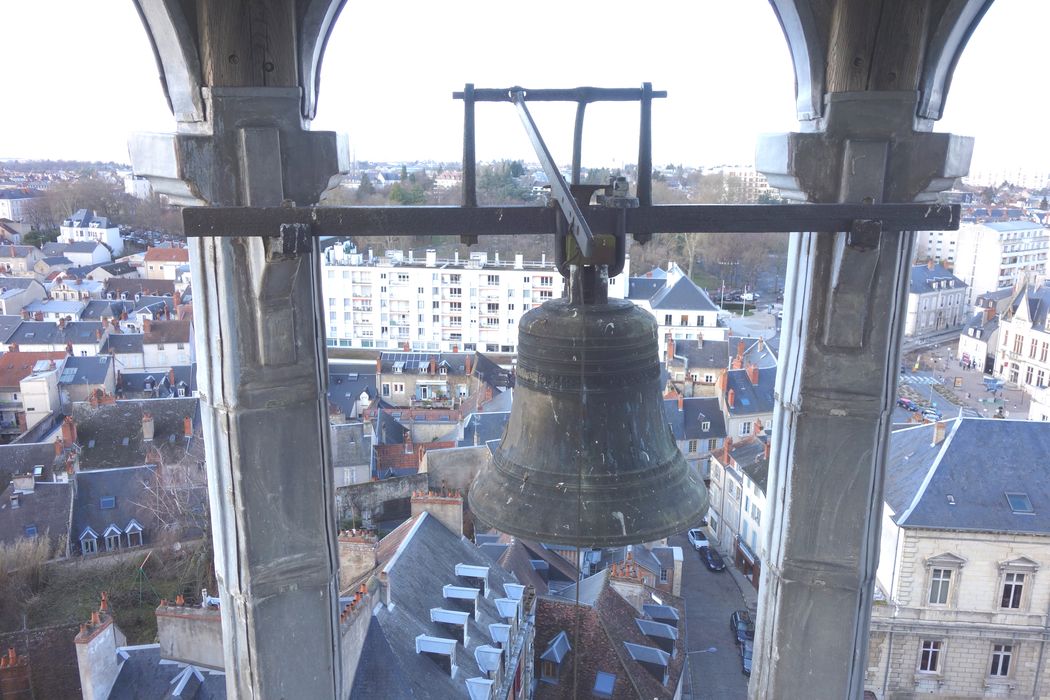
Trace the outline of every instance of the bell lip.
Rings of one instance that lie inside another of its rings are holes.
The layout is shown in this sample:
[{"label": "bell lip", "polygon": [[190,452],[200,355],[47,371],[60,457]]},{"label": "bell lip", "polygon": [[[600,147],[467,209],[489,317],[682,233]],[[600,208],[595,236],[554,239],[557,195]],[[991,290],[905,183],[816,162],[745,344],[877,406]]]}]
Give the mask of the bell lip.
[{"label": "bell lip", "polygon": [[710,500],[709,493],[699,480],[699,502],[695,511],[676,519],[673,523],[643,531],[624,534],[613,534],[594,537],[583,537],[552,533],[546,534],[524,529],[498,518],[491,518],[484,508],[478,508],[473,488],[467,494],[467,500],[470,513],[480,523],[498,531],[512,536],[543,543],[561,544],[579,547],[602,548],[646,543],[684,532],[696,525],[709,510]]}]

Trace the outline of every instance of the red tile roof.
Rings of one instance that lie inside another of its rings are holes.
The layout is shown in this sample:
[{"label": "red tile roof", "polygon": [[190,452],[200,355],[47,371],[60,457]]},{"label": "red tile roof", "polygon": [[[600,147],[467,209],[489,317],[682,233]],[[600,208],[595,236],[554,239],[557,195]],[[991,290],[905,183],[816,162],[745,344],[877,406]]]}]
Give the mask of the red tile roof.
[{"label": "red tile roof", "polygon": [[35,363],[42,360],[53,360],[57,363],[66,357],[66,352],[31,352],[13,351],[0,355],[0,387],[17,387],[20,381],[31,374]]},{"label": "red tile roof", "polygon": [[145,262],[168,262],[187,263],[189,259],[188,249],[184,248],[154,248],[150,247],[147,251],[144,258]]}]

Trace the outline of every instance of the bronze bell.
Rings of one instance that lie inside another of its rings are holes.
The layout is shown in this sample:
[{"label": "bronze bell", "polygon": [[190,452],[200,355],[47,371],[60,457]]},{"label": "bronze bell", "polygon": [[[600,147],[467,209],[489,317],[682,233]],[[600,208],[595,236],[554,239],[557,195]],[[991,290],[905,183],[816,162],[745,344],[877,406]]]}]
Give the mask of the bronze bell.
[{"label": "bronze bell", "polygon": [[690,469],[676,444],[663,412],[656,319],[627,299],[607,299],[603,285],[596,296],[579,294],[547,302],[523,316],[519,326],[518,357],[513,405],[506,431],[490,463],[479,472],[468,493],[469,508],[477,520],[506,533],[543,542],[588,547],[616,546],[653,541],[695,526],[708,509],[708,495],[700,477]]}]

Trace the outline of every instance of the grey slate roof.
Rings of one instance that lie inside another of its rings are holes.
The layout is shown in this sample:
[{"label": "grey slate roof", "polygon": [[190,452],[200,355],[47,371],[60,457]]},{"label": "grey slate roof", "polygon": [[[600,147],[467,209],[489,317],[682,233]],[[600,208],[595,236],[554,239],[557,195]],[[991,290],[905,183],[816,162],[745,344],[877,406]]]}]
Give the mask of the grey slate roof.
[{"label": "grey slate roof", "polygon": [[45,257],[45,259],[49,257],[63,256],[69,245],[69,244],[58,242],[46,242],[42,249],[42,253]]},{"label": "grey slate roof", "polygon": [[376,377],[374,370],[364,373],[353,371],[345,365],[329,365],[328,374],[328,400],[342,411],[346,415],[351,415],[354,408],[355,402],[362,392],[366,392],[372,400],[377,396],[376,387]]},{"label": "grey slate roof", "polygon": [[[1044,422],[971,418],[958,418],[948,422],[944,440],[938,446],[931,446],[935,423],[892,432],[887,463],[885,500],[899,526],[985,532],[1050,534],[1050,430]],[[1034,509],[1033,513],[1019,514],[1012,511],[1005,494],[1014,492],[1027,494]]]},{"label": "grey slate roof", "polygon": [[135,272],[136,270],[129,262],[114,262],[101,265],[101,268],[110,274],[116,276],[124,276]]},{"label": "grey slate roof", "polygon": [[332,453],[332,467],[365,466],[370,465],[371,451],[371,434],[365,435],[364,423],[349,423],[330,425]]},{"label": "grey slate roof", "polygon": [[[73,488],[71,483],[43,483],[39,482],[35,484],[33,493],[22,493],[19,498],[19,507],[13,508],[11,504],[13,485],[9,485],[0,496],[0,542],[9,544],[20,538],[27,537],[26,528],[35,525],[37,536],[44,536],[46,532],[54,546],[68,536],[73,497]],[[55,552],[56,556],[63,556],[64,552]]]},{"label": "grey slate roof", "polygon": [[97,224],[101,228],[110,228],[109,220],[105,217],[96,216],[94,210],[84,209],[79,209],[70,217],[63,221],[62,225],[68,227],[75,227],[82,228],[87,227],[92,224]]},{"label": "grey slate roof", "polygon": [[[605,588],[608,579],[609,569],[606,568],[590,576],[582,579],[579,583],[579,604],[593,606]],[[574,582],[555,593],[550,593],[551,598],[575,602],[576,596],[577,583]]]},{"label": "grey slate roof", "polygon": [[110,333],[100,350],[100,353],[110,353],[111,351],[116,354],[141,354],[143,351],[143,334],[139,333],[135,334],[122,334]]},{"label": "grey slate roof", "polygon": [[225,675],[200,668],[203,682],[192,675],[177,697],[172,693],[177,684],[174,679],[185,671],[186,665],[181,663],[166,663],[162,665],[159,645],[144,645],[124,650],[128,657],[123,663],[109,696],[109,700],[138,700],[147,698],[162,699],[177,698],[181,700],[218,700],[226,698]]},{"label": "grey slate roof", "polygon": [[1008,232],[1024,230],[1045,229],[1042,225],[1036,222],[1028,221],[1004,221],[1002,222],[989,222],[982,224],[985,226],[999,232]]},{"label": "grey slate roof", "polygon": [[52,442],[40,442],[38,443],[20,443],[0,444],[0,478],[6,479],[15,474],[31,473],[34,467],[38,465],[44,465],[44,477],[50,480],[51,470],[55,457],[54,446]]},{"label": "grey slate roof", "polygon": [[662,290],[665,284],[666,274],[660,278],[630,277],[628,285],[628,298],[632,300],[650,300],[658,291]]},{"label": "grey slate roof", "polygon": [[700,340],[675,340],[675,347],[674,358],[684,360],[686,369],[705,368],[726,369],[729,365],[730,342],[724,341],[703,340],[702,345]]},{"label": "grey slate roof", "polygon": [[84,278],[91,272],[103,265],[103,263],[93,263],[69,268],[64,272],[68,278]]},{"label": "grey slate roof", "polygon": [[651,298],[650,303],[654,310],[662,309],[671,310],[686,310],[717,311],[718,309],[704,290],[699,287],[687,277],[682,277],[671,287],[666,287]]},{"label": "grey slate roof", "polygon": [[[474,413],[464,419],[463,438],[457,441],[457,446],[461,447],[477,445],[482,445],[490,441],[501,439],[505,428],[510,416],[510,412],[486,412],[482,413]],[[452,433],[453,439],[458,431]]]},{"label": "grey slate roof", "polygon": [[72,261],[63,255],[58,255],[56,256],[49,256],[42,259],[43,262],[50,267],[61,265],[72,265]]},{"label": "grey slate roof", "polygon": [[[396,674],[383,674],[379,679],[358,671],[350,696],[356,698],[425,698],[442,699],[466,696],[465,679],[486,675],[479,668],[474,652],[481,645],[494,645],[489,629],[490,624],[504,622],[497,609],[495,600],[506,596],[504,584],[517,584],[513,575],[503,570],[464,538],[448,530],[438,519],[424,512],[401,541],[397,552],[384,565],[390,588],[391,606],[379,606],[373,613],[383,637],[365,642],[361,659],[362,668],[376,668],[374,654],[381,654],[381,662],[396,670]],[[455,678],[426,655],[416,653],[416,637],[421,634],[446,638],[453,638],[457,634],[443,624],[431,622],[431,608],[461,609],[455,600],[443,598],[443,585],[477,587],[473,581],[455,576],[456,563],[488,567],[488,595],[477,598],[478,616],[468,620],[468,645],[464,650],[460,633],[455,655],[458,671]],[[374,625],[370,625],[369,637],[377,631]]]},{"label": "grey slate roof", "polygon": [[758,384],[753,386],[746,373],[745,369],[727,371],[727,396],[729,390],[733,390],[735,395],[734,406],[729,408],[727,398],[726,405],[729,412],[732,416],[771,413],[774,407],[774,395],[776,375],[776,368],[758,368]]},{"label": "grey slate roof", "polygon": [[19,315],[0,315],[0,343],[8,343],[11,336],[15,333],[17,328],[23,321]]},{"label": "grey slate roof", "polygon": [[1020,298],[1020,303],[1027,303],[1027,313],[1034,329],[1043,331],[1047,330],[1048,312],[1050,312],[1050,284],[1045,284],[1038,288],[1028,287]]},{"label": "grey slate roof", "polygon": [[[120,396],[127,398],[179,398],[178,388],[184,388],[184,396],[191,396],[196,389],[196,364],[171,366],[167,371],[155,372],[127,372],[121,371],[117,380],[116,390]],[[142,335],[132,336],[141,339]],[[146,388],[152,385],[152,389]]]},{"label": "grey slate roof", "polygon": [[119,317],[122,312],[126,312],[131,313],[135,307],[133,302],[117,300],[99,299],[87,300],[84,310],[81,312],[81,320],[100,320],[104,316],[115,318]]},{"label": "grey slate roof", "polygon": [[31,277],[0,276],[0,288],[9,289],[15,288],[22,289],[26,289],[35,284],[40,284],[35,278]]},{"label": "grey slate roof", "polygon": [[760,337],[738,336],[730,336],[727,341],[729,345],[729,351],[732,358],[736,357],[741,348],[743,342],[743,359],[745,365],[750,362],[761,368],[775,368],[777,364],[777,357],[775,352],[776,344],[771,344],[765,339]]},{"label": "grey slate roof", "polygon": [[[664,413],[676,440],[703,440],[726,437],[725,421],[717,397],[689,397],[682,400],[683,408],[679,411],[677,399],[664,399]],[[710,423],[708,431],[702,430],[705,422]]]},{"label": "grey slate roof", "polygon": [[999,325],[999,316],[997,315],[988,321],[985,313],[978,313],[973,315],[966,325],[963,334],[969,335],[970,329],[983,331],[980,339],[987,340],[991,334],[995,332]]},{"label": "grey slate roof", "polygon": [[93,253],[101,244],[101,243],[89,241],[78,241],[67,244],[63,254],[70,253]]},{"label": "grey slate roof", "polygon": [[408,430],[386,410],[381,410],[377,413],[375,430],[376,434],[376,444],[384,445],[404,443]]},{"label": "grey slate roof", "polygon": [[[81,446],[81,466],[85,469],[121,467],[154,463],[156,459],[146,453],[152,448],[159,449],[166,463],[174,462],[182,457],[190,447],[184,432],[184,418],[189,417],[196,425],[198,407],[196,398],[150,399],[122,400],[93,407],[87,402],[74,402],[72,416],[77,425],[78,441]],[[145,412],[151,413],[154,421],[154,438],[151,445],[143,440],[142,417]]]},{"label": "grey slate roof", "polygon": [[108,355],[101,355],[94,357],[85,357],[71,356],[66,359],[63,372],[60,378],[60,384],[100,384],[104,383],[113,362],[113,358]]},{"label": "grey slate roof", "polygon": [[[73,553],[80,553],[80,537],[89,526],[99,537],[98,545],[103,545],[103,533],[111,524],[124,531],[133,518],[143,527],[143,543],[148,544],[157,534],[158,523],[156,517],[148,506],[153,501],[146,484],[153,484],[155,479],[155,469],[152,465],[121,468],[81,471],[76,474],[76,494],[74,499],[72,525],[70,535],[70,548]],[[114,499],[112,508],[103,508],[102,497],[110,497]]]},{"label": "grey slate roof", "polygon": [[479,352],[475,354],[473,370],[472,371],[474,375],[495,389],[502,389],[513,385],[513,376],[509,370],[505,370],[496,363],[483,354]]},{"label": "grey slate roof", "polygon": [[66,323],[65,328],[60,328],[57,323],[48,321],[23,321],[9,338],[7,342],[23,345],[49,344],[54,345],[65,345],[66,343],[95,345],[98,341],[97,332],[103,330],[101,322],[89,321],[75,321]]},{"label": "grey slate roof", "polygon": [[965,289],[967,285],[949,270],[935,264],[932,270],[926,265],[913,265],[911,271],[909,292],[913,294],[922,294],[935,291],[932,285],[933,281],[948,282],[956,289]]}]

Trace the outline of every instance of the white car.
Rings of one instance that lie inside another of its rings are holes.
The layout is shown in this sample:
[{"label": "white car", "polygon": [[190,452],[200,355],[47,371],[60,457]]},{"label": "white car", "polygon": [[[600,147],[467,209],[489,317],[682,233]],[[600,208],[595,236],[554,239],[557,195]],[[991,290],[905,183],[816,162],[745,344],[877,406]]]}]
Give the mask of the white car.
[{"label": "white car", "polygon": [[708,547],[709,543],[703,530],[698,528],[694,529],[690,529],[687,534],[687,537],[692,546],[698,551],[704,547]]}]

